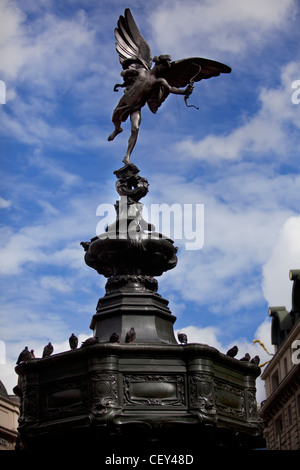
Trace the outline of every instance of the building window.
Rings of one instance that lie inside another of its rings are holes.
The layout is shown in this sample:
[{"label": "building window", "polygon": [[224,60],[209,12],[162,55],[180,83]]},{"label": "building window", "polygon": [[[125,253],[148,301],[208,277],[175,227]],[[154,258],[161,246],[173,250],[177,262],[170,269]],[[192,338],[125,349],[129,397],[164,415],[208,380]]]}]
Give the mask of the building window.
[{"label": "building window", "polygon": [[288,370],[287,359],[285,356],[284,361],[284,371],[285,377],[288,373]]},{"label": "building window", "polygon": [[271,382],[272,392],[274,392],[278,386],[279,384],[279,378],[278,369],[271,377]]},{"label": "building window", "polygon": [[292,409],[290,403],[287,408],[288,421],[289,425],[290,426],[291,426],[293,421],[292,416]]},{"label": "building window", "polygon": [[280,415],[275,421],[275,435],[277,436],[281,434],[283,430],[283,422],[282,415]]}]

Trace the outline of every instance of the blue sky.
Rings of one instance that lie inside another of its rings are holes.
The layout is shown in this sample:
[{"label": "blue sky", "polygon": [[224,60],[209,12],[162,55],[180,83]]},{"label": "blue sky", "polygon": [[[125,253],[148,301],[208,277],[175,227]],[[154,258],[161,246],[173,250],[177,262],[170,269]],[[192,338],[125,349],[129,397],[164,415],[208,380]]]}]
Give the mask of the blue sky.
[{"label": "blue sky", "polygon": [[[290,308],[292,284],[288,277],[289,269],[300,269],[300,198],[299,153],[300,104],[293,103],[293,82],[300,80],[299,3],[292,0],[253,0],[177,1],[65,0],[2,0],[0,4],[0,78],[6,84],[6,101],[0,105],[1,165],[0,211],[1,215],[1,295],[0,340],[5,346],[5,360],[0,366],[0,377],[10,392],[16,381],[14,367],[17,356],[26,344],[39,355],[47,341],[53,342],[56,353],[67,349],[67,339],[73,331],[82,340],[92,334],[89,325],[99,297],[104,295],[105,280],[84,263],[84,253],[80,243],[95,236],[99,217],[96,213],[99,204],[114,204],[117,198],[113,171],[121,166],[129,135],[129,123],[124,124],[124,132],[111,143],[106,140],[112,131],[111,114],[122,92],[113,93],[113,85],[120,82],[121,68],[115,48],[114,29],[120,16],[128,6],[154,55],[170,54],[173,60],[196,56],[220,61],[232,67],[232,73],[198,83],[189,101],[201,109],[186,108],[182,96],[170,95],[154,117],[147,107],[143,108],[140,135],[131,159],[150,183],[150,192],[142,201],[150,211],[151,204],[204,204],[204,247],[200,250],[186,250],[182,240],[175,240],[178,249],[178,266],[159,278],[159,293],[168,300],[171,311],[177,318],[174,329],[187,331],[190,341],[209,344],[225,352],[232,344],[238,344],[241,356],[247,351],[268,360],[260,346],[252,346],[253,339],[260,338],[271,351],[268,306],[280,305]],[[259,398],[263,399],[263,388],[259,383]]]}]

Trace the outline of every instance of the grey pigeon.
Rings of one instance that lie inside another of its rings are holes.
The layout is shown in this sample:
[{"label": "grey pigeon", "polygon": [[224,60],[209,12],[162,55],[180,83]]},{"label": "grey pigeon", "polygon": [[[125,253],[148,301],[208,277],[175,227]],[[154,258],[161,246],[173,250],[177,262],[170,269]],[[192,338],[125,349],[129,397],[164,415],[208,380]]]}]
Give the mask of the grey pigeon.
[{"label": "grey pigeon", "polygon": [[187,335],[185,333],[181,332],[179,332],[177,336],[178,336],[178,339],[181,344],[187,344]]},{"label": "grey pigeon", "polygon": [[54,350],[53,346],[50,341],[48,344],[48,345],[45,346],[43,352],[43,357],[49,357],[52,353]]},{"label": "grey pigeon", "polygon": [[236,345],[234,346],[227,351],[226,355],[230,356],[231,357],[235,357],[237,355],[238,351],[238,347]]},{"label": "grey pigeon", "polygon": [[69,343],[70,347],[72,350],[77,349],[78,343],[78,339],[75,335],[73,332],[69,339]]},{"label": "grey pigeon", "polygon": [[82,343],[81,347],[84,347],[93,345],[97,343],[98,343],[98,337],[91,337],[89,338],[83,342]]},{"label": "grey pigeon", "polygon": [[110,337],[109,342],[114,343],[118,343],[119,341],[119,334],[118,336],[116,332],[114,332]]},{"label": "grey pigeon", "polygon": [[260,357],[257,355],[255,356],[251,359],[250,363],[257,365],[259,365],[260,361]]},{"label": "grey pigeon", "polygon": [[244,357],[243,357],[239,360],[242,361],[249,362],[250,361],[250,357],[249,353],[245,353]]},{"label": "grey pigeon", "polygon": [[30,354],[30,359],[34,359],[35,357],[34,351],[35,350],[31,349]]},{"label": "grey pigeon", "polygon": [[134,340],[136,337],[136,333],[133,327],[131,327],[131,328],[126,334],[125,341],[126,343],[130,343],[131,344]]},{"label": "grey pigeon", "polygon": [[20,364],[22,362],[26,361],[30,359],[30,353],[27,346],[25,346],[24,350],[20,353],[18,358],[16,364]]}]

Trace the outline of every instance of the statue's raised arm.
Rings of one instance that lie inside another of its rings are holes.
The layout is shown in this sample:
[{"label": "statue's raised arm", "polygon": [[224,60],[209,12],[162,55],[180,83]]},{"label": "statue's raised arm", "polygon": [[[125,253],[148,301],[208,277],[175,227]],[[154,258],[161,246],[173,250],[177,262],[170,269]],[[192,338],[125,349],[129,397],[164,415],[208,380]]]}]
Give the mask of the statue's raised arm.
[{"label": "statue's raised arm", "polygon": [[221,63],[203,58],[196,57],[175,61],[171,61],[170,55],[163,55],[152,57],[150,48],[140,32],[129,9],[125,9],[124,16],[120,16],[115,32],[116,48],[122,68],[123,84],[115,84],[114,91],[118,91],[119,86],[125,88],[124,93],[113,112],[112,121],[115,128],[107,140],[112,140],[122,131],[121,124],[130,116],[131,126],[131,133],[126,154],[123,160],[124,163],[129,163],[131,154],[137,140],[141,119],[141,108],[147,103],[151,111],[155,113],[170,93],[184,95],[186,101],[193,90],[194,82],[218,76],[222,73],[231,73],[231,68]]}]

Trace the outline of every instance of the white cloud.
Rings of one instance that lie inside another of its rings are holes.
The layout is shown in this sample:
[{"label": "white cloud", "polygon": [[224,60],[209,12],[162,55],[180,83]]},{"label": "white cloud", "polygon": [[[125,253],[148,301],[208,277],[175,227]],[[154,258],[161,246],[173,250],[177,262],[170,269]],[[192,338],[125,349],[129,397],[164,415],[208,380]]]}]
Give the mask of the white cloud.
[{"label": "white cloud", "polygon": [[[196,180],[187,182],[183,177],[154,175],[150,202],[164,201],[171,205],[175,203],[184,204],[192,201],[204,204],[204,245],[201,251],[186,251],[182,240],[175,240],[175,245],[179,246],[178,263],[175,269],[163,276],[159,282],[161,288],[166,291],[180,293],[182,299],[195,301],[199,305],[209,304],[216,312],[224,310],[224,301],[228,312],[234,312],[263,300],[261,281],[261,269],[271,255],[280,229],[286,220],[296,213],[289,208],[293,203],[293,197],[299,185],[298,177],[284,175],[271,178],[254,167],[237,168],[229,174],[225,173],[216,178],[215,182],[202,184]],[[288,195],[286,190],[289,186]],[[151,213],[149,207],[147,212]]]},{"label": "white cloud", "polygon": [[292,283],[289,278],[289,269],[300,269],[300,216],[288,218],[279,232],[277,241],[273,248],[271,255],[263,267],[263,290],[265,298],[270,306],[285,306],[289,311],[291,308]]},{"label": "white cloud", "polygon": [[[58,80],[66,84],[71,78],[75,71],[81,71],[86,65],[87,54],[92,43],[94,33],[89,27],[86,16],[83,10],[76,11],[72,17],[64,19],[48,12],[39,16],[37,20],[31,23],[31,28],[27,29],[26,20],[26,14],[19,8],[15,2],[9,2],[5,0],[1,5],[1,63],[0,70],[8,79],[31,80],[32,85],[48,85],[48,92],[52,91],[51,82]],[[78,56],[81,52],[81,60],[78,62]]]},{"label": "white cloud", "polygon": [[2,208],[6,209],[4,208],[9,208],[11,205],[11,201],[9,200],[3,199],[5,198],[0,197],[0,209]]},{"label": "white cloud", "polygon": [[64,277],[49,275],[45,276],[43,276],[40,281],[42,289],[47,289],[57,291],[61,293],[67,293],[73,290],[72,284],[71,280]]},{"label": "white cloud", "polygon": [[257,154],[263,154],[266,156],[270,151],[272,154],[272,158],[280,156],[285,159],[291,151],[291,144],[297,147],[299,145],[293,136],[293,132],[287,132],[287,126],[294,126],[299,127],[298,110],[297,106],[293,105],[291,99],[292,94],[291,89],[291,85],[294,79],[300,75],[300,63],[292,62],[281,69],[281,85],[276,88],[264,88],[260,91],[259,98],[261,105],[259,111],[255,114],[242,122],[240,126],[235,128],[225,135],[214,135],[210,134],[198,142],[192,138],[188,138],[176,144],[176,149],[182,159],[187,157],[196,159],[213,161],[218,159],[237,160],[250,153],[252,158]]},{"label": "white cloud", "polygon": [[21,228],[20,233],[14,235],[12,232],[2,231],[3,240],[6,240],[6,244],[0,249],[1,265],[1,273],[15,274],[19,272],[20,266],[25,263],[39,261],[45,258],[44,254],[39,253],[35,244],[35,237],[29,235],[30,230],[22,230]]},{"label": "white cloud", "polygon": [[80,184],[81,180],[80,176],[67,171],[50,157],[45,157],[39,149],[36,149],[33,153],[33,155],[29,157],[30,164],[42,170],[46,174],[48,179],[52,178],[56,180],[60,180],[64,188],[71,186],[76,186]]},{"label": "white cloud", "polygon": [[[96,233],[96,227],[97,219],[93,210],[93,201],[95,209],[98,194],[96,188],[90,188],[90,193],[81,196],[77,194],[70,199],[70,195],[64,199],[64,193],[54,208],[46,199],[47,195],[43,195],[42,190],[38,193],[41,200],[37,203],[44,211],[38,217],[33,220],[26,220],[26,224],[14,228],[4,227],[0,229],[2,244],[0,250],[1,265],[0,273],[4,275],[13,275],[28,271],[28,266],[39,266],[44,265],[61,266],[74,269],[76,271],[81,270],[84,265],[84,252],[80,244],[83,238],[93,237]],[[36,192],[36,188],[26,187],[27,192],[32,191],[33,199]],[[69,179],[66,173],[62,172],[63,180]],[[90,211],[86,210],[87,206],[91,207]],[[30,197],[28,201],[32,204]],[[22,196],[21,191],[18,197]],[[25,188],[20,187],[20,191]]]},{"label": "white cloud", "polygon": [[224,352],[223,347],[221,343],[218,338],[220,332],[218,328],[211,326],[201,328],[193,326],[187,326],[179,330],[175,330],[175,334],[176,338],[179,331],[186,333],[188,338],[188,343],[199,343],[208,345],[217,349]]},{"label": "white cloud", "polygon": [[[106,114],[108,126],[112,109],[111,101],[112,95],[102,92],[109,84],[112,93],[113,67],[108,66],[107,49],[104,44],[95,38],[96,27],[103,29],[106,25],[98,24],[94,17],[90,16],[81,8],[74,7],[68,16],[59,15],[49,2],[43,13],[28,18],[25,13],[30,12],[30,6],[21,2],[10,2],[6,1],[0,3],[0,20],[4,27],[2,32],[0,74],[2,79],[6,82],[7,106],[1,106],[1,133],[28,144],[48,146],[69,151],[81,148],[92,148],[107,145],[107,131],[101,130],[99,126],[102,116]],[[96,125],[91,122],[91,116],[99,116]],[[65,98],[68,103],[67,110],[62,108],[62,102]],[[80,124],[76,123],[80,114],[82,118]],[[115,63],[117,69],[117,55]],[[64,118],[68,112],[68,119]]]},{"label": "white cloud", "polygon": [[5,78],[9,79],[16,76],[19,69],[26,60],[26,54],[23,54],[21,27],[22,23],[25,19],[24,13],[18,8],[14,2],[10,2],[6,0],[0,3],[0,48],[1,62],[0,69],[2,76],[5,74]]},{"label": "white cloud", "polygon": [[[47,220],[44,225],[29,226],[25,227],[14,233],[12,232],[4,231],[4,238],[5,242],[0,251],[1,265],[0,272],[3,274],[12,275],[20,273],[22,269],[30,264],[46,264],[78,268],[79,262],[83,260],[83,251],[79,245],[81,240],[78,238],[82,235],[82,231],[78,221],[71,214],[64,216],[62,215],[54,220]],[[78,240],[68,241],[71,232],[73,237],[77,234]],[[56,248],[61,243],[63,247]]]},{"label": "white cloud", "polygon": [[172,8],[168,2],[163,2],[152,14],[150,19],[156,44],[163,50],[178,54],[177,58],[189,48],[211,52],[229,52],[239,54],[253,45],[259,48],[267,41],[271,39],[271,33],[283,27],[296,11],[297,6],[293,0],[284,0],[280,2],[275,2],[271,0],[254,0],[250,2],[233,0],[198,1],[189,0],[183,3],[178,1],[172,2]]}]

